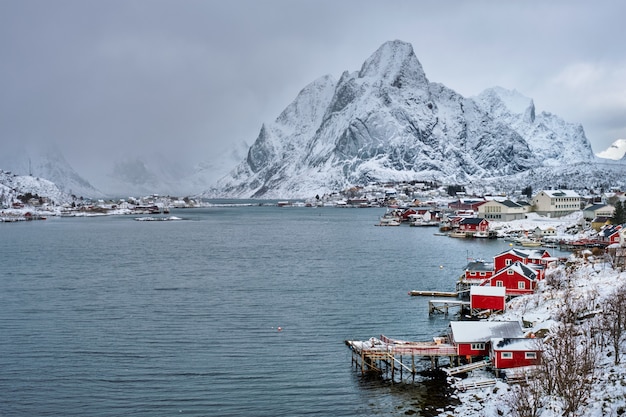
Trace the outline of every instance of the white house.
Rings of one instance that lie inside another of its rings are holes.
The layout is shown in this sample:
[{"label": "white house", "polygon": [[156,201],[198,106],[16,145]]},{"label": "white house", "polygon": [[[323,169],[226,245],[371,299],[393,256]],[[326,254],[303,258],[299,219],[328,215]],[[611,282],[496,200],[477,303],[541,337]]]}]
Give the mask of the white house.
[{"label": "white house", "polygon": [[511,221],[525,218],[526,207],[510,200],[499,201],[495,200],[489,200],[478,207],[478,217],[484,218],[490,221]]},{"label": "white house", "polygon": [[581,210],[581,198],[579,194],[571,190],[542,190],[532,198],[532,203],[536,213],[549,217],[559,217]]}]

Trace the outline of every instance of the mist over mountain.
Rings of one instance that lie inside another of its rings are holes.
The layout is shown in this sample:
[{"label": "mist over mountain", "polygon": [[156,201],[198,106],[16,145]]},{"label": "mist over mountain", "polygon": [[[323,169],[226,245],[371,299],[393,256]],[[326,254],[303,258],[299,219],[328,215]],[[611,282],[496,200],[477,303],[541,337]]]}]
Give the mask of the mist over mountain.
[{"label": "mist over mountain", "polygon": [[78,197],[82,196],[92,198],[97,198],[105,195],[75,171],[72,166],[68,163],[60,150],[54,146],[50,145],[45,147],[29,148],[21,146],[7,147],[0,155],[0,169],[10,172],[19,176],[30,176],[47,180],[55,184],[61,192],[68,194],[72,194]]},{"label": "mist over mountain", "polygon": [[[516,92],[497,87],[488,89],[476,97],[465,98],[446,86],[428,80],[410,44],[400,41],[391,41],[384,44],[366,60],[359,71],[344,72],[338,81],[327,75],[314,81],[303,89],[296,98],[273,122],[264,124],[244,160],[202,195],[206,197],[248,197],[285,198],[304,197],[372,182],[424,180],[444,183],[518,186],[517,182],[525,182],[549,177],[555,180],[571,179],[569,167],[594,170],[597,162],[582,125],[567,122],[548,112],[536,110],[533,100]],[[582,187],[607,178],[581,175]],[[623,165],[610,165],[616,176],[623,172]]]}]

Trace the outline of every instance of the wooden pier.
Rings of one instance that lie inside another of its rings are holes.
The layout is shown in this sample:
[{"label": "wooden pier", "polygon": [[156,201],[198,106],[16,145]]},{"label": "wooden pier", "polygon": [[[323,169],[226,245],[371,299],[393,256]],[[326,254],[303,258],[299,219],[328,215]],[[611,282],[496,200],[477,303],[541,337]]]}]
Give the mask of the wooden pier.
[{"label": "wooden pier", "polygon": [[457,292],[453,292],[435,291],[425,290],[427,291],[415,290],[411,290],[413,291],[409,291],[409,295],[414,296],[426,296],[447,297],[456,297],[460,294]]},{"label": "wooden pier", "polygon": [[366,341],[345,341],[346,345],[352,350],[352,362],[362,374],[373,372],[384,374],[394,382],[398,376],[401,381],[405,377],[414,377],[418,371],[415,360],[430,359],[432,368],[439,368],[439,358],[448,356],[451,366],[458,357],[455,346],[444,342],[444,338],[438,338],[432,342],[414,342],[391,339],[382,335],[380,339],[372,338]]},{"label": "wooden pier", "polygon": [[444,300],[431,299],[428,303],[429,305],[428,310],[430,315],[436,313],[442,313],[447,315],[450,308],[459,308],[461,312],[469,311],[470,307],[470,302],[468,301],[442,299]]}]

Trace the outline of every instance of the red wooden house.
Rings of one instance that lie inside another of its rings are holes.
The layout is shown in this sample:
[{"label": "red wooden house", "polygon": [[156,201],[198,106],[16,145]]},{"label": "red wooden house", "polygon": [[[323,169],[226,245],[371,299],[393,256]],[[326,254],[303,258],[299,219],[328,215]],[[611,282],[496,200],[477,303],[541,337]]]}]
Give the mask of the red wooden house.
[{"label": "red wooden house", "polygon": [[503,287],[479,286],[472,286],[470,289],[470,308],[473,310],[481,310],[504,311],[506,303],[506,289]]},{"label": "red wooden house", "polygon": [[514,248],[499,254],[494,257],[494,270],[499,271],[517,262],[520,262],[527,265],[529,264],[543,266],[540,268],[536,268],[538,274],[537,279],[541,280],[544,276],[544,269],[547,264],[556,260],[556,258],[552,257],[548,251],[544,249],[518,249]]},{"label": "red wooden house", "polygon": [[604,244],[610,245],[616,243],[620,243],[620,231],[623,227],[620,225],[608,225],[603,227],[600,231],[598,235],[599,241]]},{"label": "red wooden house", "polygon": [[458,356],[464,356],[469,360],[476,357],[484,357],[489,355],[491,348],[491,339],[499,337],[502,338],[519,338],[523,337],[523,332],[520,323],[516,321],[506,321],[502,322],[490,321],[451,321],[449,329],[449,339],[451,343],[455,345]]},{"label": "red wooden house", "polygon": [[469,234],[473,234],[479,232],[487,232],[489,228],[489,222],[482,218],[471,217],[469,218],[463,218],[459,223],[458,232],[463,233]]},{"label": "red wooden house", "polygon": [[466,265],[464,272],[464,282],[471,284],[481,284],[485,280],[489,278],[493,275],[494,271],[494,264],[481,261],[471,261]]},{"label": "red wooden house", "polygon": [[517,368],[520,367],[538,365],[541,357],[541,348],[536,339],[530,338],[495,338],[491,340],[491,348],[490,357],[494,368],[499,369]]},{"label": "red wooden house", "polygon": [[507,296],[513,296],[533,293],[536,287],[538,274],[534,265],[530,266],[526,265],[518,261],[511,265],[497,272],[491,277],[485,281],[482,285],[496,287],[504,287]]}]

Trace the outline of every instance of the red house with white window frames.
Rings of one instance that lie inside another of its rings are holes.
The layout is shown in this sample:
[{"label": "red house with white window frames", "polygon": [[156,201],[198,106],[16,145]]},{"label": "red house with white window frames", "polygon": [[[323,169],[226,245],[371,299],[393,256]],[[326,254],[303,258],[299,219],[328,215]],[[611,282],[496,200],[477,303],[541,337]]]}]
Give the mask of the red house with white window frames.
[{"label": "red house with white window frames", "polygon": [[499,369],[503,369],[514,368],[537,365],[540,363],[541,353],[541,348],[537,340],[533,338],[495,338],[491,340],[491,346],[490,357],[494,368]]},{"label": "red house with white window frames", "polygon": [[458,356],[464,356],[470,360],[475,357],[484,357],[489,355],[491,348],[491,340],[496,337],[513,338],[519,338],[523,337],[523,332],[520,323],[516,321],[505,321],[501,322],[491,321],[451,321],[449,327],[449,341],[456,346]]},{"label": "red house with white window frames", "polygon": [[471,233],[482,232],[487,232],[489,228],[489,222],[482,218],[478,218],[473,217],[469,218],[464,218],[460,221],[458,229],[459,232]]},{"label": "red house with white window frames", "polygon": [[599,240],[603,243],[609,244],[620,243],[620,231],[623,227],[620,225],[607,225],[602,228],[598,234]]},{"label": "red house with white window frames", "polygon": [[492,277],[488,279],[481,285],[499,287],[504,287],[507,296],[514,296],[534,293],[536,286],[538,273],[533,267],[534,265],[529,266],[518,261],[513,264],[495,273]]},{"label": "red house with white window frames", "polygon": [[494,272],[494,264],[481,261],[471,261],[466,265],[464,272],[464,280],[469,283],[476,284],[480,284],[486,279],[490,278]]},{"label": "red house with white window frames", "polygon": [[551,256],[547,250],[543,249],[518,249],[514,248],[499,254],[494,257],[494,270],[497,272],[517,262],[520,262],[526,265],[530,264],[543,266],[540,268],[536,268],[537,274],[538,274],[537,279],[541,280],[544,276],[544,269],[547,264],[555,260],[555,258]]}]

